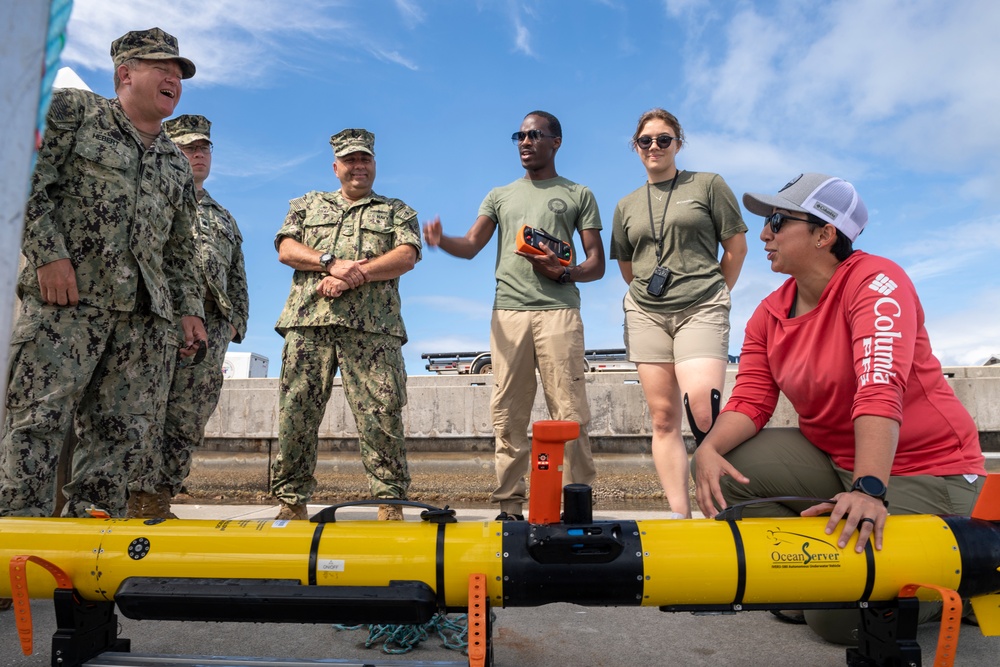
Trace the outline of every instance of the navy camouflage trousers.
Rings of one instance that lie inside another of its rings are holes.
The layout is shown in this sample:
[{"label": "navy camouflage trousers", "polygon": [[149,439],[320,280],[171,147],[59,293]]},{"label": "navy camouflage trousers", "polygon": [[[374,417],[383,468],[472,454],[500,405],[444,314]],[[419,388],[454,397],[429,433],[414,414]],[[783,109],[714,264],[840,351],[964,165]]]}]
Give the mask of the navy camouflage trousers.
[{"label": "navy camouflage trousers", "polygon": [[314,474],[317,461],[318,431],[330,398],[337,368],[341,370],[344,393],[357,425],[362,460],[373,498],[405,498],[410,482],[407,464],[401,411],[406,402],[406,378],[401,350],[401,340],[395,336],[362,332],[342,326],[296,327],[286,332],[279,386],[279,452],[272,466],[272,493],[280,501],[293,505],[307,503],[316,487]]},{"label": "navy camouflage trousers", "polygon": [[149,464],[137,472],[139,476],[128,485],[131,492],[141,491],[153,493],[159,488],[167,488],[172,496],[179,493],[190,471],[193,450],[203,445],[205,426],[218,405],[224,380],[222,368],[232,333],[229,321],[217,310],[206,307],[205,327],[208,337],[206,356],[199,364],[192,364],[190,358],[174,363],[162,431],[154,439]]},{"label": "navy camouflage trousers", "polygon": [[27,294],[12,332],[5,421],[0,449],[0,516],[50,516],[54,507],[57,461],[67,431],[74,427],[78,438],[68,482],[62,490],[67,499],[62,516],[87,516],[86,509],[92,505],[109,511],[114,516],[124,516],[127,485],[132,473],[146,464],[151,437],[162,420],[167,391],[169,354],[177,349],[166,344],[170,323],[155,315],[105,310],[81,304],[75,307],[50,306]]}]

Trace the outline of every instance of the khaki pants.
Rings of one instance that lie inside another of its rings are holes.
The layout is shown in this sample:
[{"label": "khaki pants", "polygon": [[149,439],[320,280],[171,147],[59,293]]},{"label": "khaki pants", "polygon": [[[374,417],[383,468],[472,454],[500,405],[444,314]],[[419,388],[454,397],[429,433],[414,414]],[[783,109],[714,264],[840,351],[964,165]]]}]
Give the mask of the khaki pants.
[{"label": "khaki pants", "polygon": [[491,411],[496,439],[495,454],[498,485],[490,499],[500,504],[501,511],[521,514],[526,497],[525,476],[529,468],[530,444],[527,433],[539,378],[551,419],[579,422],[581,437],[567,443],[564,456],[563,483],[592,484],[596,476],[589,438],[585,430],[591,418],[586,394],[583,325],[578,308],[534,311],[494,310],[491,324],[491,353],[494,381]]},{"label": "khaki pants", "polygon": [[[725,458],[752,481],[745,486],[727,476],[721,479],[722,490],[728,506],[767,497],[794,496],[828,499],[851,488],[854,473],[837,467],[828,456],[805,438],[797,428],[767,428],[731,451]],[[916,475],[889,477],[887,499],[891,515],[942,514],[970,515],[986,479],[981,476],[971,482],[963,475],[943,476]],[[809,626],[827,641],[843,644],[857,644],[855,631],[859,620],[859,612],[852,610],[807,610],[804,615]],[[798,516],[801,511],[818,503],[811,501],[798,503],[768,503],[747,507],[743,515],[757,517]],[[921,603],[919,618],[921,622],[927,621],[941,609],[940,603]]]}]

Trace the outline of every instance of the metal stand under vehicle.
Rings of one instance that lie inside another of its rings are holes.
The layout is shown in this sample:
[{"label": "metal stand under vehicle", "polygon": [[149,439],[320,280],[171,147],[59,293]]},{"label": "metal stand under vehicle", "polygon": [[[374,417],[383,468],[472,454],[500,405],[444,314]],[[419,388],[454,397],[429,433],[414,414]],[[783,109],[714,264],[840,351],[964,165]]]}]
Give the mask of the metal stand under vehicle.
[{"label": "metal stand under vehicle", "polygon": [[294,667],[325,666],[333,665],[339,667],[466,667],[467,662],[445,662],[405,661],[393,660],[379,661],[333,660],[325,659],[321,661],[289,659],[249,658],[191,656],[174,656],[121,653],[107,653],[85,663],[80,667]]},{"label": "metal stand under vehicle", "polygon": [[[311,665],[335,665],[350,667],[492,667],[491,635],[492,627],[484,576],[474,574],[469,581],[468,634],[468,659],[455,662],[428,661],[304,659],[136,654],[130,653],[130,640],[116,638],[118,621],[113,602],[87,602],[82,600],[73,589],[58,589],[54,596],[58,628],[52,640],[52,667],[305,667]],[[327,599],[327,612],[313,618],[311,622],[326,622],[331,619],[366,618],[373,613],[384,619],[414,621],[408,617],[421,608],[423,589],[406,583],[402,586],[390,585],[384,593],[391,601],[389,607],[382,607],[382,614],[372,606],[362,609],[356,603],[364,594],[354,590],[355,600],[341,594],[337,600]],[[269,583],[256,584],[243,582],[240,586],[249,588],[247,598],[272,604],[279,602],[282,586]],[[201,592],[201,600],[211,597],[213,584],[208,583]],[[124,595],[124,604],[133,604],[141,593]],[[193,593],[199,584],[186,583],[185,592]],[[416,595],[407,600],[405,588],[412,588]],[[162,586],[164,582],[149,582],[148,587]],[[256,605],[251,605],[241,613],[253,612]],[[184,599],[183,604],[192,604],[191,599]],[[227,595],[228,590],[217,591]]]}]

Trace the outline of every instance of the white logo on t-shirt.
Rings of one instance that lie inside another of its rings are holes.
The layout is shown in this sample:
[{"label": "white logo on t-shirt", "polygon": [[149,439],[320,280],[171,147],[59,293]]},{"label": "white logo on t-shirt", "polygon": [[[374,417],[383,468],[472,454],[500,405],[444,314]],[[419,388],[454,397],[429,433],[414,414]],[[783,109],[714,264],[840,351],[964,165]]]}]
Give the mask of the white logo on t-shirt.
[{"label": "white logo on t-shirt", "polygon": [[897,288],[897,284],[883,273],[880,273],[872,282],[868,287],[880,294],[885,295],[889,295]]}]

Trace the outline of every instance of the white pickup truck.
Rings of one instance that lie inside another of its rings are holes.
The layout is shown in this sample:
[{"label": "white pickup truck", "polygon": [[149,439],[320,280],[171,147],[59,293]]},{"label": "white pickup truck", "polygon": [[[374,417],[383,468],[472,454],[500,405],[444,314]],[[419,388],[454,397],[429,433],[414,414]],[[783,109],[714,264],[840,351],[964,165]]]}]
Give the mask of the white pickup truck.
[{"label": "white pickup truck", "polygon": [[[420,356],[427,361],[426,370],[442,375],[455,374],[492,374],[491,352],[487,351],[464,352],[425,353]],[[585,372],[635,371],[634,363],[627,361],[625,349],[601,349],[585,350]]]}]

